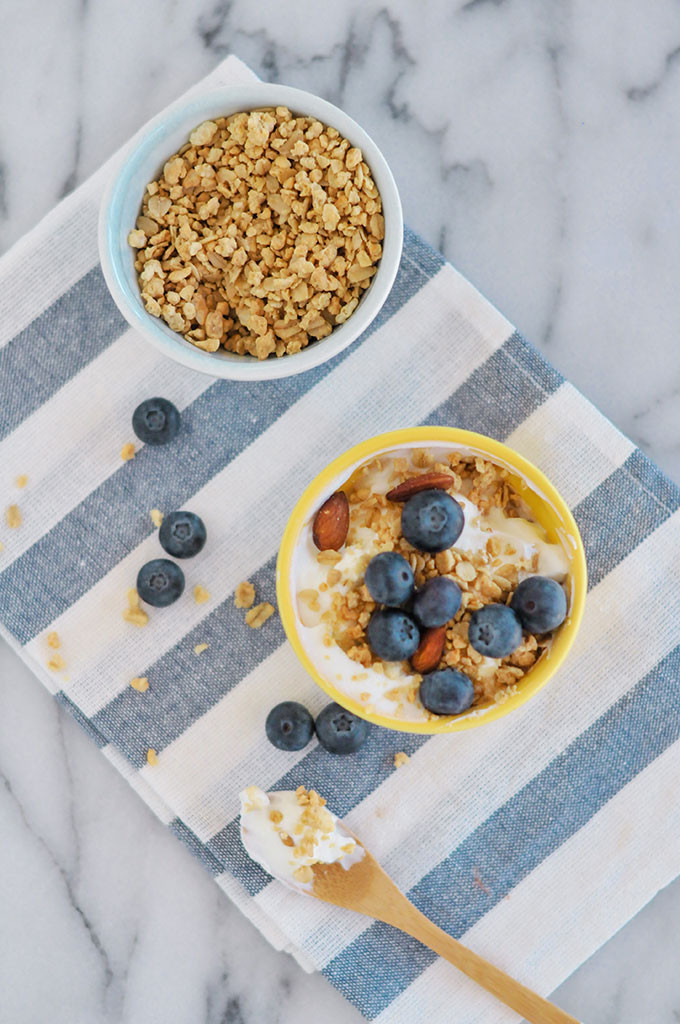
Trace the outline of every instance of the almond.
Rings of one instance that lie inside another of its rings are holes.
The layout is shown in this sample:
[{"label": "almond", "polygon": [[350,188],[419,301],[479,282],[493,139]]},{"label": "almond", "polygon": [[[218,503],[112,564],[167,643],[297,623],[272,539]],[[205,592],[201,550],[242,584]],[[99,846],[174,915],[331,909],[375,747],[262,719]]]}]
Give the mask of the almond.
[{"label": "almond", "polygon": [[422,634],[419,646],[411,660],[412,667],[419,673],[427,673],[436,669],[441,659],[446,637],[446,625],[427,629]]},{"label": "almond", "polygon": [[396,486],[386,494],[387,499],[396,502],[405,501],[420,491],[433,488],[447,490],[453,485],[453,477],[448,474],[440,472],[432,472],[413,477]]},{"label": "almond", "polygon": [[331,550],[339,550],[343,545],[347,537],[349,526],[349,504],[346,494],[342,491],[337,491],[328,498],[316,513],[313,524],[313,539],[316,546],[320,551]]}]

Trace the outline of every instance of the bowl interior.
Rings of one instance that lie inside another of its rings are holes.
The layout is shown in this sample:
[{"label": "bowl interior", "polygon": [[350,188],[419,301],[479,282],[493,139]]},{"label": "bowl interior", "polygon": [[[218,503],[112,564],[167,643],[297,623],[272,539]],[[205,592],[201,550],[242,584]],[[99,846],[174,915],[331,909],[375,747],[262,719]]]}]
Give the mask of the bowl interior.
[{"label": "bowl interior", "polygon": [[[319,364],[343,349],[371,322],[385,301],[397,272],[402,246],[403,226],[399,196],[391,173],[379,149],[362,128],[342,111],[318,97],[296,89],[257,83],[249,86],[225,87],[176,105],[152,122],[141,140],[127,157],[104,202],[100,224],[100,248],[104,272],[115,300],[129,322],[169,355],[193,368],[228,377],[261,378],[286,376]],[[370,287],[365,291],[357,308],[345,324],[336,327],[328,337],[312,343],[298,353],[261,361],[252,356],[219,351],[213,354],[198,349],[145,310],[140,294],[134,263],[135,255],[127,241],[128,232],[135,226],[146,185],[159,176],[167,159],[186,143],[191,130],[203,121],[229,115],[238,111],[285,105],[293,112],[312,116],[336,128],[364,153],[381,196],[385,226],[382,257]]]},{"label": "bowl interior", "polygon": [[[320,686],[335,700],[357,714],[376,724],[401,731],[425,733],[451,732],[475,727],[502,716],[522,704],[544,686],[562,662],[576,635],[583,613],[587,582],[584,550],[577,526],[565,502],[540,470],[511,449],[497,441],[471,432],[444,427],[436,428],[425,427],[392,432],[369,440],[351,449],[328,466],[306,489],[292,513],[283,536],[277,567],[277,594],[280,613],[287,636],[304,667]],[[328,496],[343,485],[358,467],[373,457],[399,448],[424,447],[441,444],[448,450],[459,447],[487,458],[509,470],[513,483],[531,509],[536,519],[545,529],[549,540],[561,543],[569,562],[570,603],[568,618],[556,632],[550,646],[541,658],[517,685],[516,692],[501,703],[490,701],[479,705],[460,715],[424,721],[409,721],[366,711],[365,707],[337,688],[318,668],[305,649],[305,630],[298,616],[295,581],[295,566],[298,541],[317,509]]]}]

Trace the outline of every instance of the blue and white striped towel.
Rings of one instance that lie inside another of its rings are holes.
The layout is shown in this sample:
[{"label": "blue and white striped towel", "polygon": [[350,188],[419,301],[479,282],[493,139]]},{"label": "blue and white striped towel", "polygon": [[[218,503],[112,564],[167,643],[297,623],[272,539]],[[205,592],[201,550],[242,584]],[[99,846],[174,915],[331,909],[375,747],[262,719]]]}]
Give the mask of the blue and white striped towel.
[{"label": "blue and white striped towel", "polygon": [[[529,985],[547,994],[680,871],[680,638],[680,491],[548,364],[476,290],[416,236],[408,232],[398,280],[383,312],[367,334],[328,365],[289,380],[250,385],[212,380],[166,361],[127,328],[107,292],[97,261],[96,219],[108,165],[62,204],[0,263],[0,292],[6,300],[0,324],[0,456],[7,501],[19,500],[24,522],[16,531],[0,526],[0,619],[4,635],[163,821],[201,858],[223,890],[277,947],[291,949],[306,968],[320,970],[371,1020],[393,1024],[514,1021],[517,1017],[418,944],[380,924],[297,896],[271,880],[245,856],[236,833],[237,793],[246,784],[318,787],[426,915]],[[264,713],[280,698],[300,699],[316,712],[327,700],[300,669],[275,616],[259,632],[248,629],[231,596],[238,581],[252,579],[260,600],[274,600],[274,556],[288,513],[307,481],[347,446],[378,432],[418,423],[451,424],[487,433],[509,442],[545,470],[574,509],[588,552],[590,592],[581,636],[560,675],[526,707],[487,727],[448,737],[405,736],[378,729],[357,756],[335,759],[316,746],[287,756],[264,739]],[[189,507],[205,517],[210,543],[186,568],[188,587],[202,583],[213,597],[200,607],[188,596],[137,630],[120,613],[139,566],[160,552],[149,509]],[[166,395],[183,410],[184,432],[168,449],[142,448],[128,464],[119,459],[135,404],[152,394]],[[246,81],[252,72],[230,57],[202,85]],[[47,672],[50,630],[59,632],[66,671]],[[13,499],[9,481],[25,472],[30,484]],[[392,755],[401,748],[412,756],[408,766],[395,772]],[[144,675],[151,681],[146,694],[130,689],[130,678]],[[149,746],[160,752],[156,767],[144,764]]]}]

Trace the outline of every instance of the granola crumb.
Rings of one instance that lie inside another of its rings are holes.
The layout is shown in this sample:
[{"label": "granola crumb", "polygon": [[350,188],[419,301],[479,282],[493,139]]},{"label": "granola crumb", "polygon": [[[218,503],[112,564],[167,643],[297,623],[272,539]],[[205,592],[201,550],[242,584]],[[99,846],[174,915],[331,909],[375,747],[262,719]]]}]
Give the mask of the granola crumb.
[{"label": "granola crumb", "polygon": [[17,476],[15,480],[15,484],[17,488],[21,489],[25,488],[28,482],[29,478],[27,474],[22,474]]},{"label": "granola crumb", "polygon": [[148,690],[149,686],[149,681],[147,677],[134,677],[130,682],[130,686],[134,689],[139,692],[144,692]]},{"label": "granola crumb", "polygon": [[160,528],[162,524],[164,518],[163,513],[158,509],[154,508],[150,510],[150,516],[153,523],[156,528]]},{"label": "granola crumb", "polygon": [[199,643],[195,645],[194,650],[195,655],[201,655],[204,651],[208,649],[209,645],[206,643]]},{"label": "granola crumb", "polygon": [[141,608],[139,595],[134,587],[127,590],[128,608],[124,609],[122,615],[124,620],[139,627],[143,627],[147,625],[149,620],[148,614]]},{"label": "granola crumb", "polygon": [[249,609],[253,605],[255,598],[255,587],[250,581],[243,581],[236,586],[235,590],[234,603],[237,608]]},{"label": "granola crumb", "polygon": [[65,669],[66,664],[63,658],[59,653],[54,653],[47,662],[47,667],[52,671],[59,671]]},{"label": "granola crumb", "polygon": [[396,768],[400,768],[408,763],[410,759],[408,755],[404,751],[400,751],[394,754],[394,764]]},{"label": "granola crumb", "polygon": [[9,528],[14,529],[18,528],[22,522],[22,516],[18,505],[12,503],[6,510],[5,516],[7,525]]},{"label": "granola crumb", "polygon": [[153,748],[148,748],[146,756],[147,763],[151,766],[155,766],[158,762],[158,756],[157,751]]},{"label": "granola crumb", "polygon": [[311,882],[313,880],[314,874],[312,867],[305,865],[297,868],[293,873],[294,878],[298,881],[304,884]]},{"label": "granola crumb", "polygon": [[193,589],[193,593],[194,599],[197,604],[203,604],[210,600],[211,595],[207,589],[200,584],[196,584]]},{"label": "granola crumb", "polygon": [[120,456],[123,461],[128,461],[132,460],[135,456],[135,445],[132,443],[126,443],[121,450]]},{"label": "granola crumb", "polygon": [[268,602],[262,602],[249,610],[245,617],[246,624],[254,629],[259,629],[274,614],[275,608]]},{"label": "granola crumb", "polygon": [[61,647],[61,641],[57,631],[53,631],[48,634],[47,639],[47,643],[49,647],[56,650]]}]

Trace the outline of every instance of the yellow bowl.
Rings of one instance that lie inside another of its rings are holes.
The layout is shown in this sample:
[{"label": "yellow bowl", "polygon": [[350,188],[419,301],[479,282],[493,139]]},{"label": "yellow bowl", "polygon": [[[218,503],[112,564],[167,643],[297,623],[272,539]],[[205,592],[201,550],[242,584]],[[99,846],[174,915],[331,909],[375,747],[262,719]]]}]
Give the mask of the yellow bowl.
[{"label": "yellow bowl", "polygon": [[[475,727],[502,717],[523,704],[541,689],[558,670],[574,640],[583,615],[587,586],[587,571],[583,544],[575,521],[567,505],[555,488],[539,469],[511,448],[491,438],[469,431],[446,427],[419,427],[389,432],[369,439],[351,448],[328,465],[306,488],[293,510],[284,532],[277,561],[277,596],[280,614],[288,638],[303,667],[331,698],[362,718],[383,727],[406,732],[433,734],[453,732]],[[372,458],[400,447],[421,447],[442,442],[486,458],[510,471],[513,484],[530,507],[537,521],[545,528],[549,540],[561,543],[569,560],[570,603],[568,617],[555,634],[549,648],[517,685],[517,691],[501,703],[488,701],[456,716],[443,716],[435,720],[411,721],[367,711],[364,706],[346,695],[318,670],[307,653],[300,632],[302,627],[297,615],[293,573],[294,558],[301,531],[307,527],[316,511],[329,495],[343,486],[358,467]]]}]

